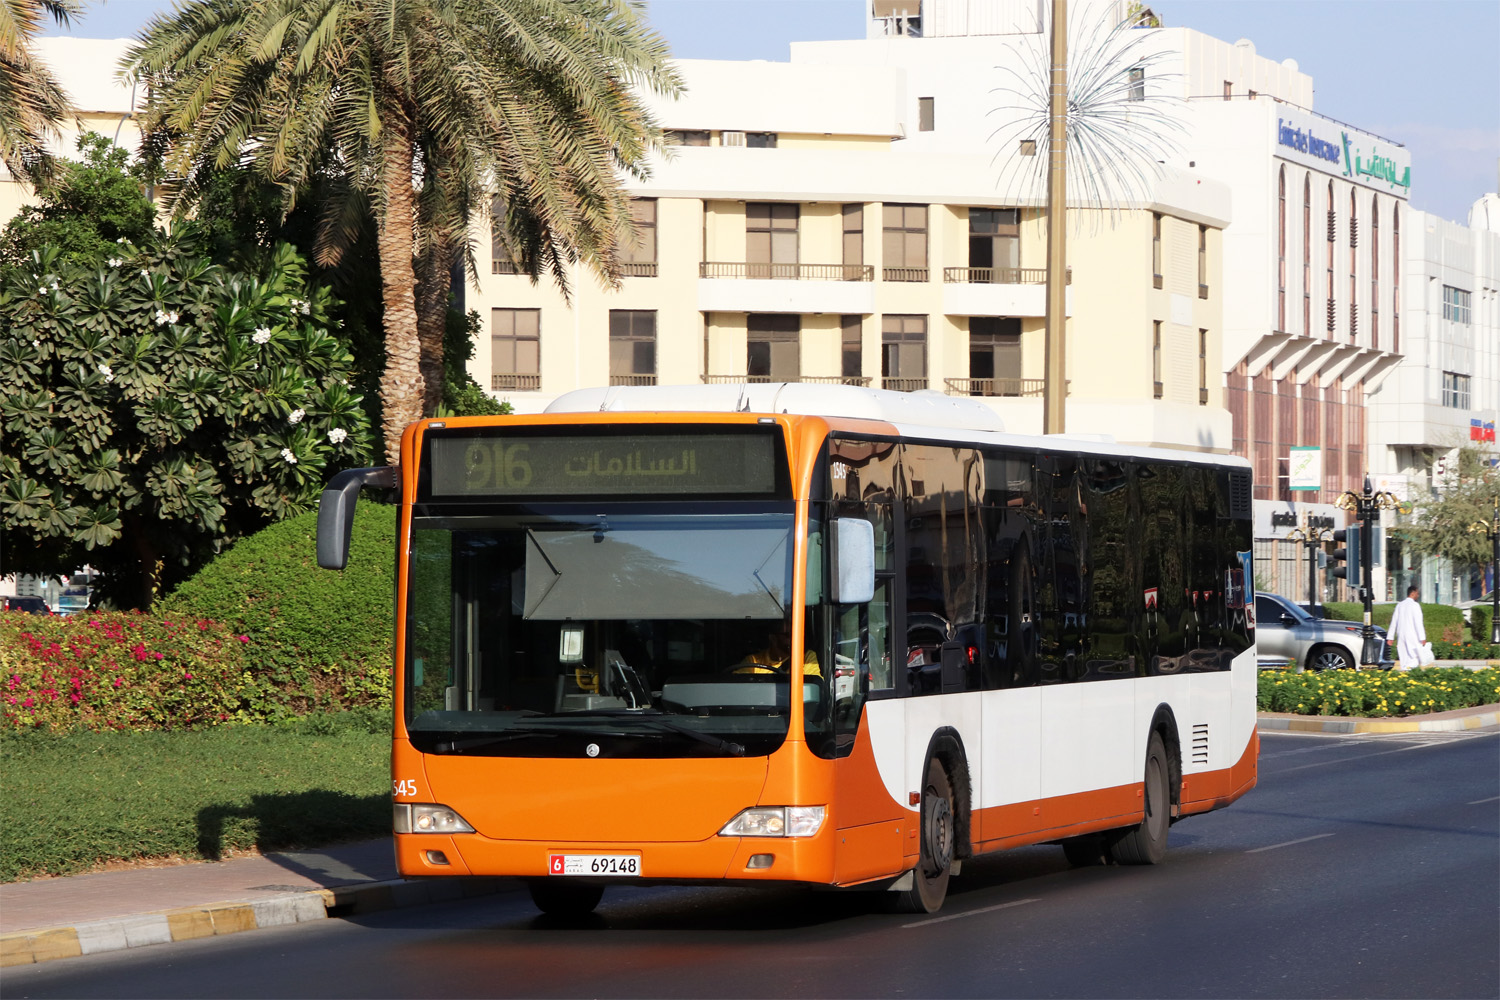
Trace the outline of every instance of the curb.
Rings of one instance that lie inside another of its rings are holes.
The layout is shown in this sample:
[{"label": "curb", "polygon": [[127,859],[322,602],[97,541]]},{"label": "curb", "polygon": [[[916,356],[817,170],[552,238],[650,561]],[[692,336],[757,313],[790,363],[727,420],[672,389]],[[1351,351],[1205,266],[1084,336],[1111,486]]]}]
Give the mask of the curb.
[{"label": "curb", "polygon": [[1256,727],[1259,732],[1315,732],[1349,734],[1377,734],[1423,732],[1456,732],[1500,725],[1500,710],[1439,720],[1339,718],[1325,717],[1308,717],[1258,716]]},{"label": "curb", "polygon": [[344,917],[436,902],[448,902],[507,891],[520,885],[514,879],[484,878],[396,880],[285,894],[251,902],[230,902],[152,912],[70,926],[13,932],[0,936],[0,968],[34,964],[53,960],[338,917]]}]

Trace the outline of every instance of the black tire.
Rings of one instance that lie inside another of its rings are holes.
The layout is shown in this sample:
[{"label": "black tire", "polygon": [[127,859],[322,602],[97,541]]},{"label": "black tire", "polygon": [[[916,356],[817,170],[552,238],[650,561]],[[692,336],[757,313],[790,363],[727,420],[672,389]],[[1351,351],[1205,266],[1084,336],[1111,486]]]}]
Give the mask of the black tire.
[{"label": "black tire", "polygon": [[1352,655],[1342,647],[1329,645],[1315,648],[1308,656],[1307,669],[1319,671],[1334,669],[1356,669],[1356,664]]},{"label": "black tire", "polygon": [[1105,845],[1109,858],[1119,864],[1137,865],[1158,863],[1164,858],[1170,821],[1171,795],[1169,787],[1171,768],[1161,735],[1153,730],[1148,742],[1144,772],[1144,797],[1145,815],[1139,824],[1106,836]]},{"label": "black tire", "polygon": [[564,878],[550,878],[530,881],[528,886],[534,905],[544,914],[561,917],[581,917],[590,913],[598,906],[605,888],[600,885],[581,884]]},{"label": "black tire", "polygon": [[1103,836],[1098,833],[1065,839],[1061,843],[1067,861],[1074,867],[1086,867],[1104,864],[1106,860],[1105,853],[1105,844]]},{"label": "black tire", "polygon": [[907,913],[932,913],[940,909],[945,899],[955,854],[956,820],[951,782],[942,763],[936,758],[929,758],[921,803],[919,836],[920,854],[918,864],[912,873],[912,887],[895,893],[894,905],[897,911]]}]

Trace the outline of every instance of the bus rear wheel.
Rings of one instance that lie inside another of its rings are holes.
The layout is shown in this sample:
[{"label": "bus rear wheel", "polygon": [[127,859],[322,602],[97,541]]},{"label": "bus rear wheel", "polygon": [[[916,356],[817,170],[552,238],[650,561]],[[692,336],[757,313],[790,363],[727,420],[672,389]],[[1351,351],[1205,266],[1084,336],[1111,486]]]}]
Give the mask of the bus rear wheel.
[{"label": "bus rear wheel", "polygon": [[929,759],[923,788],[919,831],[920,855],[918,864],[911,874],[913,884],[907,889],[898,891],[894,903],[898,912],[913,913],[933,913],[941,907],[945,899],[955,852],[956,824],[952,786],[943,764],[935,757]]},{"label": "bus rear wheel", "polygon": [[534,904],[542,913],[559,917],[581,917],[590,913],[598,906],[604,891],[604,886],[583,884],[566,880],[543,879],[530,881],[528,887]]},{"label": "bus rear wheel", "polygon": [[1106,836],[1106,849],[1111,859],[1117,863],[1134,865],[1159,863],[1165,855],[1170,818],[1171,796],[1169,789],[1170,768],[1164,743],[1160,733],[1153,731],[1148,741],[1144,773],[1144,817],[1139,824]]}]

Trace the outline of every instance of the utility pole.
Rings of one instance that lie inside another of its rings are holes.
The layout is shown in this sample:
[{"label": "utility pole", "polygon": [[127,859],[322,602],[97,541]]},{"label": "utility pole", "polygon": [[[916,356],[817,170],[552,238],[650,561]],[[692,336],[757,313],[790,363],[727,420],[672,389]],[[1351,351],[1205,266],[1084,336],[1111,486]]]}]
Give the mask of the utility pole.
[{"label": "utility pole", "polygon": [[1047,198],[1048,244],[1046,291],[1046,334],[1044,360],[1044,433],[1062,433],[1065,429],[1065,414],[1067,389],[1065,356],[1066,290],[1066,159],[1067,73],[1067,0],[1052,0],[1051,41],[1051,82],[1049,106],[1049,166]]}]

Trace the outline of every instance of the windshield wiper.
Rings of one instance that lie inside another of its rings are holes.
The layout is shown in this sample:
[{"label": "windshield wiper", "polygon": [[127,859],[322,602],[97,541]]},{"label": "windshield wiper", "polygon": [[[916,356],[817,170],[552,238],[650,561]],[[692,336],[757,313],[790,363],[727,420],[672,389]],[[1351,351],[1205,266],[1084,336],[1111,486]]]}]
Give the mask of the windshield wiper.
[{"label": "windshield wiper", "polygon": [[746,748],[741,744],[704,733],[672,722],[657,710],[637,711],[610,709],[599,709],[585,712],[570,713],[570,715],[584,715],[634,719],[644,721],[657,730],[675,733],[714,747],[731,756],[745,756]]},{"label": "windshield wiper", "polygon": [[480,748],[528,737],[555,738],[558,734],[554,732],[530,729],[523,729],[460,740],[456,739],[439,742],[434,746],[434,753],[450,753]]}]

